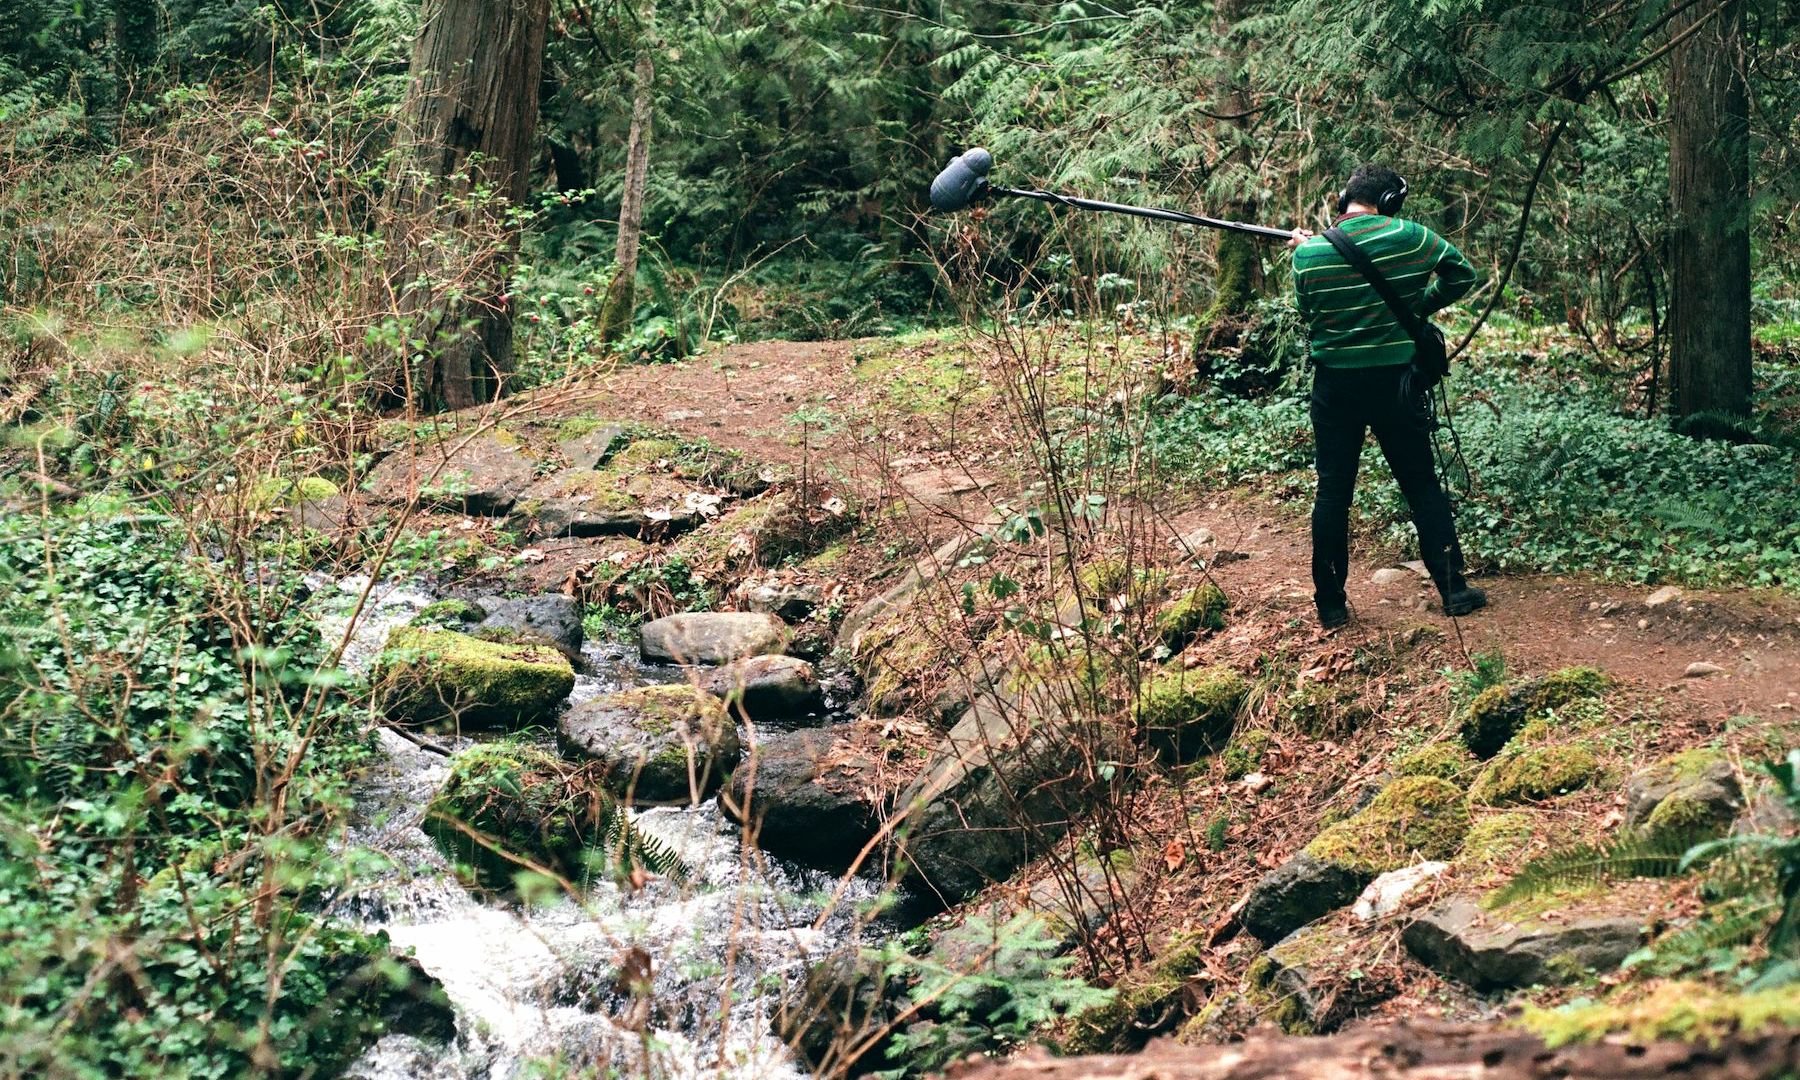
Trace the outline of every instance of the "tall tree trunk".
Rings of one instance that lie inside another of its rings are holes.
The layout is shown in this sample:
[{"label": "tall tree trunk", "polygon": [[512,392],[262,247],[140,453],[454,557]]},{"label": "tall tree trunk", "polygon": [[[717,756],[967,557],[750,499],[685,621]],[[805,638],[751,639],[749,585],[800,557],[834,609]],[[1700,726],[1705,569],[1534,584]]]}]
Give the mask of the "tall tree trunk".
[{"label": "tall tree trunk", "polygon": [[[412,143],[414,164],[430,179],[414,193],[420,207],[435,218],[439,231],[466,228],[479,213],[498,221],[507,206],[521,204],[527,194],[549,8],[548,0],[426,0],[411,64],[404,136]],[[430,361],[426,393],[454,409],[496,397],[511,366],[512,314],[501,298],[516,245],[516,235],[500,248],[463,292],[468,300],[449,299],[426,334]],[[431,255],[415,248],[404,251],[403,281],[430,270]],[[474,186],[491,188],[500,198],[483,206],[466,197]]]},{"label": "tall tree trunk", "polygon": [[[1679,35],[1701,18],[1709,21],[1672,53],[1669,72],[1671,241],[1669,332],[1674,411],[1679,418],[1704,413],[1748,415],[1751,384],[1748,92],[1744,72],[1744,14],[1742,0],[1733,0],[1715,14],[1711,4],[1696,4],[1671,27]],[[1714,433],[1715,424],[1693,427],[1695,434]]]},{"label": "tall tree trunk", "polygon": [[658,44],[655,21],[656,13],[654,0],[646,0],[640,10],[642,37],[638,46],[634,72],[634,94],[615,258],[615,271],[602,312],[600,331],[602,342],[614,343],[630,329],[635,305],[635,281],[642,236],[642,216],[647,180],[649,146],[654,115],[654,52]]}]

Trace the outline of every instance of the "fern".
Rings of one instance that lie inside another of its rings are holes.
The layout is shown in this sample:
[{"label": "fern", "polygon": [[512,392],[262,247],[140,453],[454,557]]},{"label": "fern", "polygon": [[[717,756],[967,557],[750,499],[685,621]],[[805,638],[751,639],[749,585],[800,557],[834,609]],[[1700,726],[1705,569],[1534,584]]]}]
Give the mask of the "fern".
[{"label": "fern", "polygon": [[1504,886],[1491,896],[1489,905],[1495,907],[1561,890],[1623,878],[1656,878],[1673,876],[1682,870],[1684,858],[1692,846],[1693,836],[1629,835],[1607,843],[1577,845],[1539,858],[1526,865]]},{"label": "fern", "polygon": [[640,868],[684,885],[694,880],[692,870],[681,856],[671,846],[636,827],[622,808],[615,808],[601,823],[601,849],[605,855],[607,865],[619,869]]},{"label": "fern", "polygon": [[1729,966],[1736,966],[1729,951],[1748,945],[1764,935],[1780,910],[1780,904],[1766,896],[1759,898],[1741,898],[1717,906],[1689,925],[1666,934],[1651,946],[1628,958],[1624,966],[1656,976],[1672,976],[1725,963]]}]

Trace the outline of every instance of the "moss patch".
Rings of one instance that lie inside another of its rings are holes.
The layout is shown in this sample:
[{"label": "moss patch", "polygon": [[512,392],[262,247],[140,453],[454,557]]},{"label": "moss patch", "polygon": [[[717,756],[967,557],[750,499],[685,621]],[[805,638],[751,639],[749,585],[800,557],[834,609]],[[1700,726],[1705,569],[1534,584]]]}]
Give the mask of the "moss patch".
[{"label": "moss patch", "polygon": [[1398,759],[1393,766],[1398,776],[1431,776],[1452,781],[1460,781],[1472,774],[1479,765],[1474,755],[1459,743],[1439,742],[1422,747]]},{"label": "moss patch", "polygon": [[1467,833],[1461,854],[1458,858],[1459,865],[1488,870],[1515,866],[1530,848],[1541,827],[1538,815],[1524,810],[1485,815],[1475,820]]},{"label": "moss patch", "polygon": [[1145,1022],[1160,1019],[1191,977],[1204,971],[1208,951],[1203,934],[1176,940],[1163,950],[1154,962],[1129,974],[1115,988],[1111,1001],[1072,1018],[1062,1049],[1071,1054],[1125,1052],[1140,1048],[1147,1040]]},{"label": "moss patch", "polygon": [[1232,669],[1220,666],[1191,671],[1165,669],[1155,674],[1141,692],[1137,710],[1140,727],[1156,750],[1169,761],[1181,762],[1222,747],[1229,738],[1249,688],[1243,677]]},{"label": "moss patch", "polygon": [[545,644],[488,642],[454,631],[411,625],[393,631],[372,675],[377,703],[389,716],[404,722],[421,724],[447,722],[470,728],[491,727],[517,728],[546,723],[573,688],[574,674],[569,660],[553,647]]},{"label": "moss patch", "polygon": [[1800,996],[1791,987],[1735,994],[1692,981],[1661,983],[1641,997],[1629,1001],[1572,1004],[1551,1010],[1527,1005],[1520,1022],[1552,1047],[1622,1034],[1641,1042],[1669,1039],[1715,1045],[1734,1033],[1752,1035],[1774,1029],[1790,1029],[1800,1025]]},{"label": "moss patch", "polygon": [[1236,731],[1220,757],[1227,779],[1236,780],[1257,770],[1261,765],[1263,757],[1274,738],[1267,730],[1256,728]]},{"label": "moss patch", "polygon": [[1174,651],[1183,647],[1203,630],[1221,631],[1226,625],[1225,614],[1230,604],[1223,591],[1210,583],[1185,593],[1159,615],[1156,621],[1156,632],[1163,644]]},{"label": "moss patch", "polygon": [[1325,830],[1306,847],[1306,853],[1322,861],[1348,869],[1378,874],[1408,865],[1418,858],[1447,860],[1458,852],[1470,827],[1470,814],[1461,789],[1451,782],[1432,776],[1401,777],[1388,785],[1370,805],[1352,817]]},{"label": "moss patch", "polygon": [[901,338],[867,350],[858,350],[853,356],[855,378],[871,384],[888,407],[919,415],[939,415],[988,400],[993,394],[973,357],[960,343],[934,337]]},{"label": "moss patch", "polygon": [[1283,709],[1295,729],[1312,738],[1342,739],[1353,733],[1372,717],[1373,712],[1363,700],[1361,680],[1343,677],[1331,683],[1308,679],[1297,684],[1283,699]]},{"label": "moss patch", "polygon": [[1534,720],[1518,733],[1496,757],[1477,776],[1470,793],[1471,800],[1478,805],[1501,806],[1538,802],[1577,790],[1595,781],[1602,773],[1595,753],[1578,743],[1556,741],[1556,732],[1546,720]]},{"label": "moss patch", "polygon": [[616,811],[611,798],[598,785],[596,771],[571,765],[547,751],[512,741],[501,741],[468,748],[452,758],[449,778],[429,805],[422,825],[462,872],[488,888],[510,888],[515,876],[533,863],[563,877],[582,881],[608,816]]},{"label": "moss patch", "polygon": [[1492,757],[1532,720],[1549,710],[1562,708],[1574,701],[1599,698],[1610,688],[1610,681],[1604,673],[1591,667],[1570,667],[1541,678],[1512,682],[1487,689],[1475,697],[1466,709],[1461,724],[1461,735],[1464,743],[1476,756],[1484,759]]}]

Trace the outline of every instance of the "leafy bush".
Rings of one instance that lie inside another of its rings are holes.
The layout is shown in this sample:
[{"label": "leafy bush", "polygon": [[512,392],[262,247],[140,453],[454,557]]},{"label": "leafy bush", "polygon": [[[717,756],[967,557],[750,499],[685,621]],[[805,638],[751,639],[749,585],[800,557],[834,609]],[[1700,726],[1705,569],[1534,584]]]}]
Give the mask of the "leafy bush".
[{"label": "leafy bush", "polygon": [[317,915],[317,901],[347,861],[324,850],[330,825],[345,803],[344,779],[366,752],[355,717],[311,625],[285,610],[260,608],[237,576],[209,577],[187,554],[187,540],[162,519],[84,521],[20,516],[0,528],[0,785],[7,789],[0,824],[0,1027],[9,1032],[0,1067],[11,1075],[235,1077],[259,1070],[294,1074],[340,1060],[378,1027],[377,1008],[403,969],[386,961],[386,944]]}]

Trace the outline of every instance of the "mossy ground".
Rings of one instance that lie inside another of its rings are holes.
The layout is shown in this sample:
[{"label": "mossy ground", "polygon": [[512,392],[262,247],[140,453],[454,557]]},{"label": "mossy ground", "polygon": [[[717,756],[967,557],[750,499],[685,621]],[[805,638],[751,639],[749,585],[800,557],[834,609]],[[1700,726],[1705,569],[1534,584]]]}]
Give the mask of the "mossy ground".
[{"label": "mossy ground", "polygon": [[1394,771],[1398,776],[1432,776],[1458,783],[1470,776],[1480,764],[1477,760],[1463,745],[1447,741],[1428,744],[1395,760]]},{"label": "mossy ground", "polygon": [[1154,1015],[1182,990],[1190,978],[1204,970],[1209,950],[1205,943],[1205,934],[1173,941],[1147,966],[1136,971],[1114,988],[1115,995],[1108,1003],[1072,1018],[1061,1043],[1063,1051],[1073,1054],[1129,1051],[1140,1046],[1147,1037],[1138,1029],[1137,1021]]},{"label": "mossy ground", "polygon": [[1529,723],[1481,770],[1470,791],[1471,802],[1486,806],[1502,806],[1539,802],[1572,792],[1595,782],[1602,774],[1599,758],[1581,741],[1568,741],[1566,734],[1543,718]]},{"label": "mossy ground", "polygon": [[1546,712],[1563,708],[1573,702],[1601,698],[1612,685],[1605,673],[1590,667],[1569,667],[1540,678],[1515,681],[1485,689],[1468,704],[1461,719],[1461,735],[1466,746],[1480,758],[1492,757],[1532,720],[1541,718]]},{"label": "mossy ground", "polygon": [[1458,854],[1470,826],[1470,814],[1461,788],[1450,782],[1433,776],[1410,776],[1392,781],[1364,810],[1326,830],[1305,847],[1306,853],[1327,863],[1354,870],[1377,874],[1402,867],[1419,858],[1446,860]]},{"label": "mossy ground", "polygon": [[1657,984],[1639,995],[1601,1003],[1579,1002],[1552,1009],[1527,1006],[1519,1022],[1554,1047],[1575,1042],[1588,1042],[1621,1034],[1639,1042],[1668,1039],[1715,1044],[1733,1033],[1751,1034],[1800,1027],[1800,994],[1788,987],[1751,992],[1733,992],[1694,982],[1676,981]]},{"label": "mossy ground", "polygon": [[882,404],[904,413],[929,417],[980,404],[993,398],[993,391],[966,344],[947,335],[926,333],[905,335],[857,351],[852,356],[856,378],[875,387]]},{"label": "mossy ground", "polygon": [[1259,769],[1265,753],[1273,741],[1273,735],[1264,728],[1237,729],[1219,758],[1228,780],[1237,780]]}]

